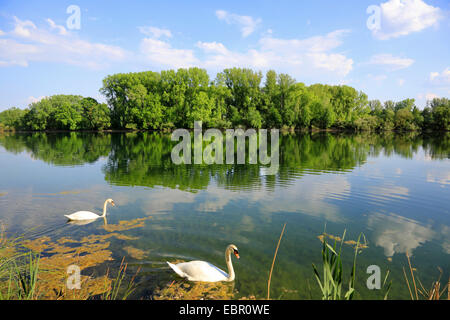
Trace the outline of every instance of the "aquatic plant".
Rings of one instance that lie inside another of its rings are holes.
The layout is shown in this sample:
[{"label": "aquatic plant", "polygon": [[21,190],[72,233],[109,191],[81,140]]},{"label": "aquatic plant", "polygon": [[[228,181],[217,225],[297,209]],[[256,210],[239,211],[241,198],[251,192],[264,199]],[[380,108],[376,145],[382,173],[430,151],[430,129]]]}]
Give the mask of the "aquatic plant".
[{"label": "aquatic plant", "polygon": [[8,292],[10,295],[11,281],[12,277],[14,281],[14,285],[16,289],[16,298],[19,300],[31,300],[35,298],[36,292],[36,288],[37,278],[39,267],[39,256],[29,251],[28,255],[28,259],[21,265],[17,266],[17,259],[12,261],[11,273]]},{"label": "aquatic plant", "polygon": [[[432,282],[430,289],[426,289],[420,280],[417,274],[416,276],[413,272],[418,270],[412,266],[410,258],[407,250],[406,255],[408,263],[409,270],[411,275],[411,279],[409,280],[406,272],[403,266],[403,271],[408,290],[410,294],[411,300],[417,300],[421,299],[432,300],[441,300],[442,296],[445,300],[445,292],[447,289],[447,300],[450,300],[450,276],[447,284],[441,289],[441,285],[440,280],[443,273],[442,268],[438,267],[440,274],[437,280]],[[414,290],[414,295],[412,289],[412,285]],[[410,285],[410,281],[413,283]]]},{"label": "aquatic plant", "polygon": [[156,289],[152,296],[152,299],[157,300],[229,300],[234,299],[236,292],[234,288],[234,282],[188,282],[185,280],[177,280],[172,282],[163,288]]},{"label": "aquatic plant", "polygon": [[129,280],[126,276],[127,264],[122,260],[117,276],[113,279],[109,278],[109,269],[104,276],[80,275],[80,289],[69,289],[66,284],[68,277],[67,271],[69,266],[74,265],[85,271],[112,259],[112,252],[108,249],[111,243],[106,239],[115,238],[125,240],[132,240],[136,238],[114,231],[122,229],[127,230],[143,226],[143,219],[136,219],[129,222],[121,222],[117,225],[109,225],[114,232],[97,235],[91,235],[77,239],[64,237],[52,242],[51,237],[45,236],[31,240],[23,240],[23,236],[11,239],[7,237],[4,231],[4,227],[0,224],[0,300],[7,299],[48,299],[52,300],[71,299],[83,300],[100,298],[105,299],[126,299],[135,289],[135,279],[138,272]]},{"label": "aquatic plant", "polygon": [[148,253],[148,251],[140,249],[131,246],[127,246],[122,248],[130,257],[137,260],[141,260],[145,258]]},{"label": "aquatic plant", "polygon": [[274,255],[270,271],[269,276],[268,283],[267,296],[267,300],[270,300],[270,287],[272,275],[273,269],[275,262],[278,250],[285,230],[286,224],[287,223],[285,223],[281,232],[276,249]]},{"label": "aquatic plant", "polygon": [[[348,285],[348,289],[344,294],[343,289],[343,280],[342,251],[346,231],[345,229],[341,238],[334,238],[334,245],[332,246],[328,243],[327,236],[323,236],[320,238],[322,243],[323,278],[321,278],[317,268],[313,263],[312,265],[315,277],[322,293],[322,300],[352,300],[354,296],[355,292],[356,261],[357,255],[362,248],[360,240],[362,235],[364,238],[364,247],[367,247],[365,237],[361,232],[355,244],[353,264]],[[337,248],[337,243],[340,242],[339,248]]]},{"label": "aquatic plant", "polygon": [[[124,263],[124,258],[123,258],[117,274],[116,278],[111,281],[105,281],[105,291],[101,297],[104,300],[118,300],[116,299],[126,300],[136,288],[135,283],[135,279],[140,270],[140,266],[136,272],[128,282],[122,290],[122,285],[124,281],[126,275],[126,271],[128,264]],[[106,277],[108,278],[109,269],[108,271]],[[121,293],[121,297],[119,299],[119,293]]]}]

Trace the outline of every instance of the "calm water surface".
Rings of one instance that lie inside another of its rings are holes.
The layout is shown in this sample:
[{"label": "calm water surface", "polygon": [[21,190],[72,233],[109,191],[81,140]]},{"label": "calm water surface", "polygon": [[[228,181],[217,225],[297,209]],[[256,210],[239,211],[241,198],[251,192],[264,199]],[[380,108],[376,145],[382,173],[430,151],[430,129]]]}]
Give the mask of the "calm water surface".
[{"label": "calm water surface", "polygon": [[[272,280],[271,298],[296,299],[320,298],[313,275],[311,264],[321,265],[321,241],[317,238],[325,228],[328,234],[340,235],[347,229],[347,240],[356,240],[361,231],[366,237],[369,245],[358,257],[357,284],[358,298],[379,299],[383,294],[366,289],[366,268],[373,264],[380,266],[383,276],[389,269],[393,283],[390,298],[410,299],[401,267],[407,266],[406,251],[412,254],[412,261],[424,285],[429,286],[439,275],[438,266],[444,270],[443,278],[448,280],[450,267],[450,136],[444,133],[437,137],[412,135],[350,135],[325,133],[280,135],[280,168],[277,175],[265,175],[264,165],[173,165],[170,154],[173,143],[168,135],[157,133],[122,133],[104,134],[82,133],[48,134],[0,134],[0,218],[12,234],[25,233],[31,239],[46,236],[55,241],[63,237],[79,239],[84,236],[105,234],[104,221],[100,219],[88,225],[68,225],[63,215],[84,209],[101,213],[104,199],[113,198],[117,207],[109,208],[107,223],[113,225],[148,217],[139,227],[125,231],[128,239],[109,238],[113,259],[91,270],[103,275],[106,268],[117,268],[122,258],[129,262],[132,270],[141,267],[138,279],[139,287],[133,298],[149,298],[156,288],[164,286],[176,278],[164,261],[201,259],[209,261],[225,270],[224,249],[231,242],[240,248],[241,260],[233,260],[237,276],[234,286],[241,296],[265,297],[268,274],[279,235],[284,222],[287,227],[279,250]],[[348,275],[353,252],[349,245],[343,248]]]}]

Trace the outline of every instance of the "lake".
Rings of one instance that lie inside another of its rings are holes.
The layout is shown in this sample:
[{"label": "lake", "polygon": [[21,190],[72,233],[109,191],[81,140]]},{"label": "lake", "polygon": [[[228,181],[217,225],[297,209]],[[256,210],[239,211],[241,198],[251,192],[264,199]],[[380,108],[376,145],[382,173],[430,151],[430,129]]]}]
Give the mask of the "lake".
[{"label": "lake", "polygon": [[[72,133],[0,133],[0,218],[10,235],[21,235],[30,240],[43,239],[61,244],[94,236],[107,236],[102,243],[109,254],[100,264],[82,270],[82,274],[104,275],[107,270],[117,270],[124,256],[129,265],[127,271],[130,275],[140,268],[137,278],[138,287],[131,297],[149,299],[157,288],[164,288],[174,280],[180,281],[166,263],[175,261],[206,260],[225,270],[224,250],[231,242],[239,248],[241,260],[232,259],[237,278],[232,285],[237,298],[254,295],[258,298],[266,297],[268,275],[282,227],[286,223],[272,276],[271,299],[321,299],[311,264],[321,267],[322,232],[340,237],[346,229],[345,240],[356,240],[361,232],[368,242],[357,258],[356,299],[379,299],[383,297],[383,290],[369,290],[366,286],[368,265],[379,265],[383,279],[389,269],[392,282],[390,299],[410,299],[402,267],[409,271],[406,251],[411,255],[411,261],[422,283],[428,288],[439,276],[438,266],[443,269],[442,279],[448,279],[450,267],[450,134],[429,135],[407,134],[280,133],[280,167],[276,175],[266,175],[265,166],[259,164],[195,165],[174,165],[170,156],[173,145],[169,134],[149,132],[123,133]],[[64,214],[85,210],[101,213],[106,198],[115,199],[116,207],[108,207],[107,221],[100,219],[85,225],[68,224]],[[345,278],[349,276],[354,252],[351,244],[344,244],[343,253]]]}]

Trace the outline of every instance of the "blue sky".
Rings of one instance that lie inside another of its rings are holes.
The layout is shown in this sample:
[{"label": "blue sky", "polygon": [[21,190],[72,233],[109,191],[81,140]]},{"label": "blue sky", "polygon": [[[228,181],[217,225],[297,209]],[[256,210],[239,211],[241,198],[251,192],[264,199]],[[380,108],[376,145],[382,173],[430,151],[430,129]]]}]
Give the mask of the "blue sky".
[{"label": "blue sky", "polygon": [[[365,92],[370,99],[395,100],[414,98],[421,109],[427,100],[434,97],[450,97],[450,2],[446,0],[377,0],[305,1],[294,0],[264,1],[74,1],[0,1],[0,111],[13,106],[24,108],[31,102],[52,94],[79,94],[105,101],[99,92],[104,77],[117,72],[154,71],[194,66],[205,68],[213,79],[217,72],[229,67],[246,67],[265,72],[270,69],[289,74],[297,80],[308,85],[314,83],[347,84]],[[67,8],[73,4],[79,8],[80,29],[73,28],[73,11],[67,14]]]}]

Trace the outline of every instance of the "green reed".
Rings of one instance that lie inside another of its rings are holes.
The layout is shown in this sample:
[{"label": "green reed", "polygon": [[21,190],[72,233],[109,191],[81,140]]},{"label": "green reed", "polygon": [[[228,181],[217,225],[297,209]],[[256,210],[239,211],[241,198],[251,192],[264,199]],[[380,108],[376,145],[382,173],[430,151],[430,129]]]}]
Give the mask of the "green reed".
[{"label": "green reed", "polygon": [[322,245],[323,278],[322,279],[317,268],[313,263],[312,265],[315,277],[322,293],[322,300],[352,300],[354,296],[355,292],[356,262],[357,255],[360,249],[360,244],[361,236],[365,237],[361,232],[359,236],[354,251],[354,258],[347,290],[344,293],[343,284],[343,278],[344,272],[342,262],[342,251],[346,230],[344,230],[343,236],[339,243],[339,248],[337,247],[338,242],[335,238],[333,247],[328,243],[326,235],[323,238]]},{"label": "green reed", "polygon": [[[118,273],[115,279],[112,280],[110,287],[106,289],[104,293],[102,294],[101,299],[106,300],[126,300],[136,288],[135,281],[134,283],[136,277],[140,270],[140,267],[128,282],[127,282],[125,287],[123,289],[122,286],[123,282],[126,275],[126,271],[128,264],[124,263],[124,258],[123,258],[120,265]],[[119,299],[119,293],[121,293],[121,297]]]}]

